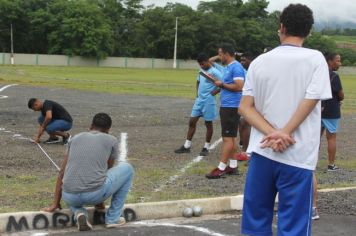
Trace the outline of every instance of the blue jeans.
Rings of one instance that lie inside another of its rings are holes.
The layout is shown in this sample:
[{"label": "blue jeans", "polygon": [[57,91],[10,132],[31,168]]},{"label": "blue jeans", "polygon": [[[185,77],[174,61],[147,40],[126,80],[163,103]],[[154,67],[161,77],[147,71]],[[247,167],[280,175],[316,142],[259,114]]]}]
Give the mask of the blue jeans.
[{"label": "blue jeans", "polygon": [[74,193],[70,193],[62,192],[62,198],[71,209],[75,216],[79,213],[83,213],[88,216],[87,210],[82,206],[87,205],[95,205],[103,202],[111,196],[112,196],[111,203],[109,208],[106,213],[105,222],[107,224],[117,223],[119,219],[122,214],[124,204],[128,193],[131,187],[134,173],[133,167],[128,163],[124,162],[120,162],[117,166],[110,168],[107,173],[107,177],[102,187],[97,190],[92,192]]},{"label": "blue jeans", "polygon": [[[46,127],[46,132],[49,134],[53,133],[57,131],[67,131],[71,129],[72,127],[72,123],[65,120],[52,120]],[[44,121],[45,117],[41,115],[38,119],[38,123],[41,125]]]}]

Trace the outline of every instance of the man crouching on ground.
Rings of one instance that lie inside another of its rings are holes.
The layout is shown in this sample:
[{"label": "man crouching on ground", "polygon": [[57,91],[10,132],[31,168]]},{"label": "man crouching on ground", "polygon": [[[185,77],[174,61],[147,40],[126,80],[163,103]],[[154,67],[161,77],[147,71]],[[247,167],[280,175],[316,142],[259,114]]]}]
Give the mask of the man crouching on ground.
[{"label": "man crouching on ground", "polygon": [[110,116],[104,113],[99,113],[94,116],[91,127],[89,132],[82,132],[72,138],[68,144],[68,153],[62,164],[61,173],[58,180],[62,180],[62,185],[57,183],[57,194],[58,188],[62,187],[62,198],[68,204],[74,215],[74,218],[80,231],[92,230],[92,227],[88,220],[88,214],[83,205],[96,205],[96,208],[112,195],[111,204],[106,213],[105,219],[106,227],[109,228],[118,227],[125,224],[125,219],[121,216],[125,200],[131,187],[134,173],[133,168],[128,162],[119,162],[115,167],[114,164],[118,157],[118,140],[113,136],[108,134],[110,128],[112,123]]}]

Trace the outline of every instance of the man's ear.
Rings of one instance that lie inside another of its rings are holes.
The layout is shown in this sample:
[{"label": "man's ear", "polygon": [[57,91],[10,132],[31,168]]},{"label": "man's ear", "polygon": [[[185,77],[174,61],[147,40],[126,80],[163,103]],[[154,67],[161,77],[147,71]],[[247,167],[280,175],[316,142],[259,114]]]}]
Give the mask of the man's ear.
[{"label": "man's ear", "polygon": [[285,25],[284,27],[283,23],[280,23],[280,27],[279,32],[282,34],[286,34],[287,33],[286,30]]}]

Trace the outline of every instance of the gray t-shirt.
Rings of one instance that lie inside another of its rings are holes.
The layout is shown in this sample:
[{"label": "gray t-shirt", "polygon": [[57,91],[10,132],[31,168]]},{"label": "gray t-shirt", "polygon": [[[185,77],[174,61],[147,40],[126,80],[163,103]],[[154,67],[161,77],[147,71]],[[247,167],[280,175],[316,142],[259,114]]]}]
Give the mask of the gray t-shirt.
[{"label": "gray t-shirt", "polygon": [[63,179],[63,183],[62,187],[63,191],[68,193],[91,192],[97,190],[102,186],[106,179],[106,173],[108,169],[107,161],[110,159],[118,160],[118,140],[114,136],[97,131],[91,131],[89,132],[83,132],[78,134],[71,139],[68,144],[68,160]]}]

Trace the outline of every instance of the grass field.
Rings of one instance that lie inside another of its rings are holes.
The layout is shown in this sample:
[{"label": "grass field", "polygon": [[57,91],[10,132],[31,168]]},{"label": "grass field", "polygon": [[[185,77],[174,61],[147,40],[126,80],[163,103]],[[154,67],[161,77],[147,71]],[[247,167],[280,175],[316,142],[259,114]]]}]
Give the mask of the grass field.
[{"label": "grass field", "polygon": [[338,44],[356,44],[356,36],[348,36],[338,35],[335,35],[331,36],[327,36],[332,39]]},{"label": "grass field", "polygon": [[[90,91],[114,93],[115,94],[131,94],[155,96],[168,96],[190,98],[195,98],[195,80],[197,73],[195,70],[151,69],[132,69],[110,68],[72,67],[17,66],[0,66],[0,82],[5,83],[16,83],[35,86],[43,86],[55,88],[66,88]],[[343,112],[348,113],[356,111],[356,74],[354,75],[346,75],[342,76],[342,81],[346,96],[343,109]]]},{"label": "grass field", "polygon": [[67,88],[101,92],[106,92],[120,94],[132,94],[182,97],[193,98],[195,89],[195,80],[197,72],[192,70],[138,69],[99,68],[81,67],[45,67],[41,66],[37,67],[31,66],[0,66],[0,82],[7,83],[18,83],[36,86],[45,86]]}]

